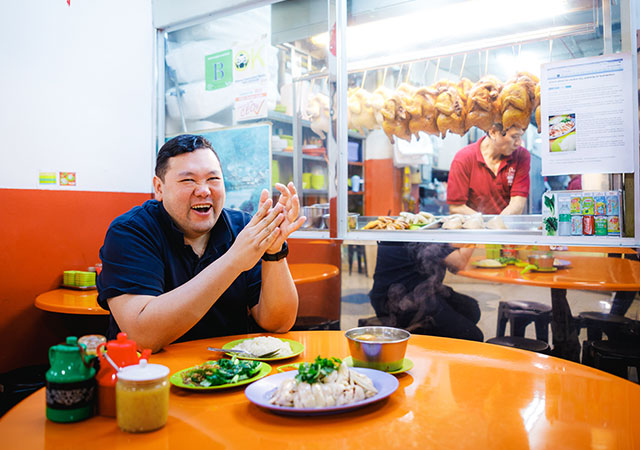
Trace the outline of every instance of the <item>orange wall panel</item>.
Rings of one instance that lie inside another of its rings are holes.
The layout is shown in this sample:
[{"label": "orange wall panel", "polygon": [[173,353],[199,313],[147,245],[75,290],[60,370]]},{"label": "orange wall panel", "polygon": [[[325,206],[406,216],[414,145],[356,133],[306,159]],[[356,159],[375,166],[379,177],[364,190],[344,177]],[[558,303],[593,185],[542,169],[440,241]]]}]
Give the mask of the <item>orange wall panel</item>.
[{"label": "orange wall panel", "polygon": [[393,215],[398,215],[402,208],[401,190],[402,188],[402,172],[393,166],[393,159],[370,159],[365,161],[365,186],[364,190],[365,200],[365,216]]},{"label": "orange wall panel", "polygon": [[[129,193],[0,189],[0,237],[0,340],[3,344],[3,350],[0,354],[0,373],[27,365],[47,363],[47,351],[50,346],[63,341],[66,336],[106,332],[108,316],[67,315],[42,311],[34,306],[35,296],[60,286],[63,270],[76,269],[85,270],[99,261],[99,253],[107,228],[114,218],[153,197],[151,193]],[[301,305],[299,312],[303,315],[318,315],[339,319],[340,276],[331,279],[299,286]],[[313,241],[292,239],[290,243],[289,262],[326,262],[340,267],[340,243],[333,241]]]},{"label": "orange wall panel", "polygon": [[2,213],[0,224],[0,297],[0,340],[3,344],[3,350],[0,354],[0,373],[26,365],[46,363],[48,347],[60,342],[69,334],[93,331],[103,333],[106,329],[105,317],[71,316],[41,311],[34,307],[35,297],[40,293],[59,287],[63,270],[76,269],[85,270],[99,261],[98,253],[108,226],[115,217],[151,198],[151,193],[128,193],[0,189],[0,202]]}]

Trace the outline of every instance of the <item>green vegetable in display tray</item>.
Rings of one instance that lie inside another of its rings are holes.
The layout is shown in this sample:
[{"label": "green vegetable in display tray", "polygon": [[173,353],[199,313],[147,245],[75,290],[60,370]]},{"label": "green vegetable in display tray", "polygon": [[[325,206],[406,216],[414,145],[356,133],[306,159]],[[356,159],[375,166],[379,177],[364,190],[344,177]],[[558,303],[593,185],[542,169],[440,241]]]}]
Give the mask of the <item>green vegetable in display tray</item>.
[{"label": "green vegetable in display tray", "polygon": [[551,196],[543,195],[543,198],[545,206],[549,209],[552,216],[555,215],[555,204],[554,197],[552,194]]},{"label": "green vegetable in display tray", "polygon": [[234,383],[253,377],[259,372],[261,364],[259,361],[247,360],[239,360],[234,356],[230,359],[221,359],[217,361],[208,361],[182,374],[183,383],[202,387],[206,387]]},{"label": "green vegetable in display tray", "polygon": [[558,226],[558,219],[555,217],[546,217],[544,220],[545,229],[547,233],[547,235],[551,236],[555,236]]},{"label": "green vegetable in display tray", "polygon": [[302,363],[298,368],[298,373],[295,377],[296,381],[301,382],[305,382],[310,384],[321,381],[321,380],[332,372],[338,369],[343,362],[339,359],[334,357],[328,358],[322,358],[318,355],[313,363]]}]

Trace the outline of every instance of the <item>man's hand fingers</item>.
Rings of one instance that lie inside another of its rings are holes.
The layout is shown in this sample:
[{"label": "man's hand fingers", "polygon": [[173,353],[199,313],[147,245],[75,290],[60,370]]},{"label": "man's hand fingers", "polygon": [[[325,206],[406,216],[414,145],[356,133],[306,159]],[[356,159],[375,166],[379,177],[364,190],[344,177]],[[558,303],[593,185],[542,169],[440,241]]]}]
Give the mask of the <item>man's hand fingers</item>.
[{"label": "man's hand fingers", "polygon": [[299,218],[294,222],[289,225],[287,232],[287,237],[292,233],[299,229],[304,223],[306,220],[306,216],[302,216]]},{"label": "man's hand fingers", "polygon": [[269,249],[276,241],[281,234],[281,229],[277,226],[271,233],[265,237],[261,243],[261,247],[265,249],[265,251]]},{"label": "man's hand fingers", "polygon": [[267,198],[259,207],[257,211],[247,225],[248,226],[252,226],[257,224],[261,220],[265,217],[271,206],[273,202],[271,198]]}]

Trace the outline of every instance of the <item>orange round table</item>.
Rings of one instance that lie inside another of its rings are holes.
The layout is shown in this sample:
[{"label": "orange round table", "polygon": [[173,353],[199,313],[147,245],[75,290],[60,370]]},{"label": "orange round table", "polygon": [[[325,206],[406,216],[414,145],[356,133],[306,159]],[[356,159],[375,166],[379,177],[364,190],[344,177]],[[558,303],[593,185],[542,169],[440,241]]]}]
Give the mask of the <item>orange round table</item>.
[{"label": "orange round table", "polygon": [[[43,310],[53,312],[71,314],[100,315],[108,315],[109,311],[102,309],[97,302],[97,289],[83,291],[63,288],[46,292],[37,296],[35,302],[35,306]],[[324,280],[337,276],[339,273],[339,268],[331,264],[309,263],[297,263],[289,265],[293,280],[296,285],[309,283]]]},{"label": "orange round table", "polygon": [[293,280],[296,285],[319,281],[325,280],[336,276],[340,273],[339,268],[332,264],[316,263],[290,263],[289,267]]},{"label": "orange round table", "polygon": [[[414,362],[414,368],[399,376],[400,387],[388,399],[341,414],[307,417],[277,415],[248,402],[243,387],[199,393],[171,386],[169,418],[165,427],[151,433],[131,434],[119,431],[115,418],[98,417],[72,424],[56,424],[45,419],[45,390],[41,389],[17,405],[0,419],[0,432],[5,448],[36,449],[80,449],[93,448],[124,449],[223,448],[298,449],[361,449],[452,448],[468,449],[603,448],[630,449],[640,447],[640,433],[637,427],[637,408],[640,403],[640,385],[595,369],[545,355],[495,345],[452,339],[415,335],[410,338],[406,356]],[[220,355],[206,351],[207,346],[220,346],[242,335],[175,344],[151,357],[151,362],[167,365],[172,373]],[[289,332],[281,336],[302,342],[306,348],[300,356],[279,362],[311,361],[317,355],[343,357],[348,355],[347,342],[342,331]],[[272,362],[273,372],[280,363]]]},{"label": "orange round table", "polygon": [[531,272],[522,274],[522,268],[511,265],[497,269],[475,268],[471,265],[456,274],[480,280],[521,285],[551,287],[554,355],[579,362],[580,345],[578,341],[577,332],[566,297],[566,289],[578,289],[604,291],[616,291],[617,299],[633,299],[635,292],[640,290],[640,262],[628,259],[605,257],[565,256],[560,252],[555,254],[556,258],[565,259],[571,263],[569,267],[552,272]]}]

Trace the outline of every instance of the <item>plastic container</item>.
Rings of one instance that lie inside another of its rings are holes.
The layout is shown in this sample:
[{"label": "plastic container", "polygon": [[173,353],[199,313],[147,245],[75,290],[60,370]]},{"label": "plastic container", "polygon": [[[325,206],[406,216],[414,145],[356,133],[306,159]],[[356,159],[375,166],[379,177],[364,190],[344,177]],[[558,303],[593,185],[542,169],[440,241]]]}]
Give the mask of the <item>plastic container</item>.
[{"label": "plastic container", "polygon": [[348,152],[348,161],[355,162],[359,162],[361,161],[360,152],[360,144],[357,142],[349,141],[347,146]]},{"label": "plastic container", "polygon": [[169,368],[165,366],[156,364],[148,364],[145,359],[141,359],[139,364],[126,367],[119,372],[116,387],[116,398],[117,420],[118,425],[123,431],[132,432],[147,432],[163,427],[166,423],[168,417],[169,401],[169,384],[168,380]]}]

